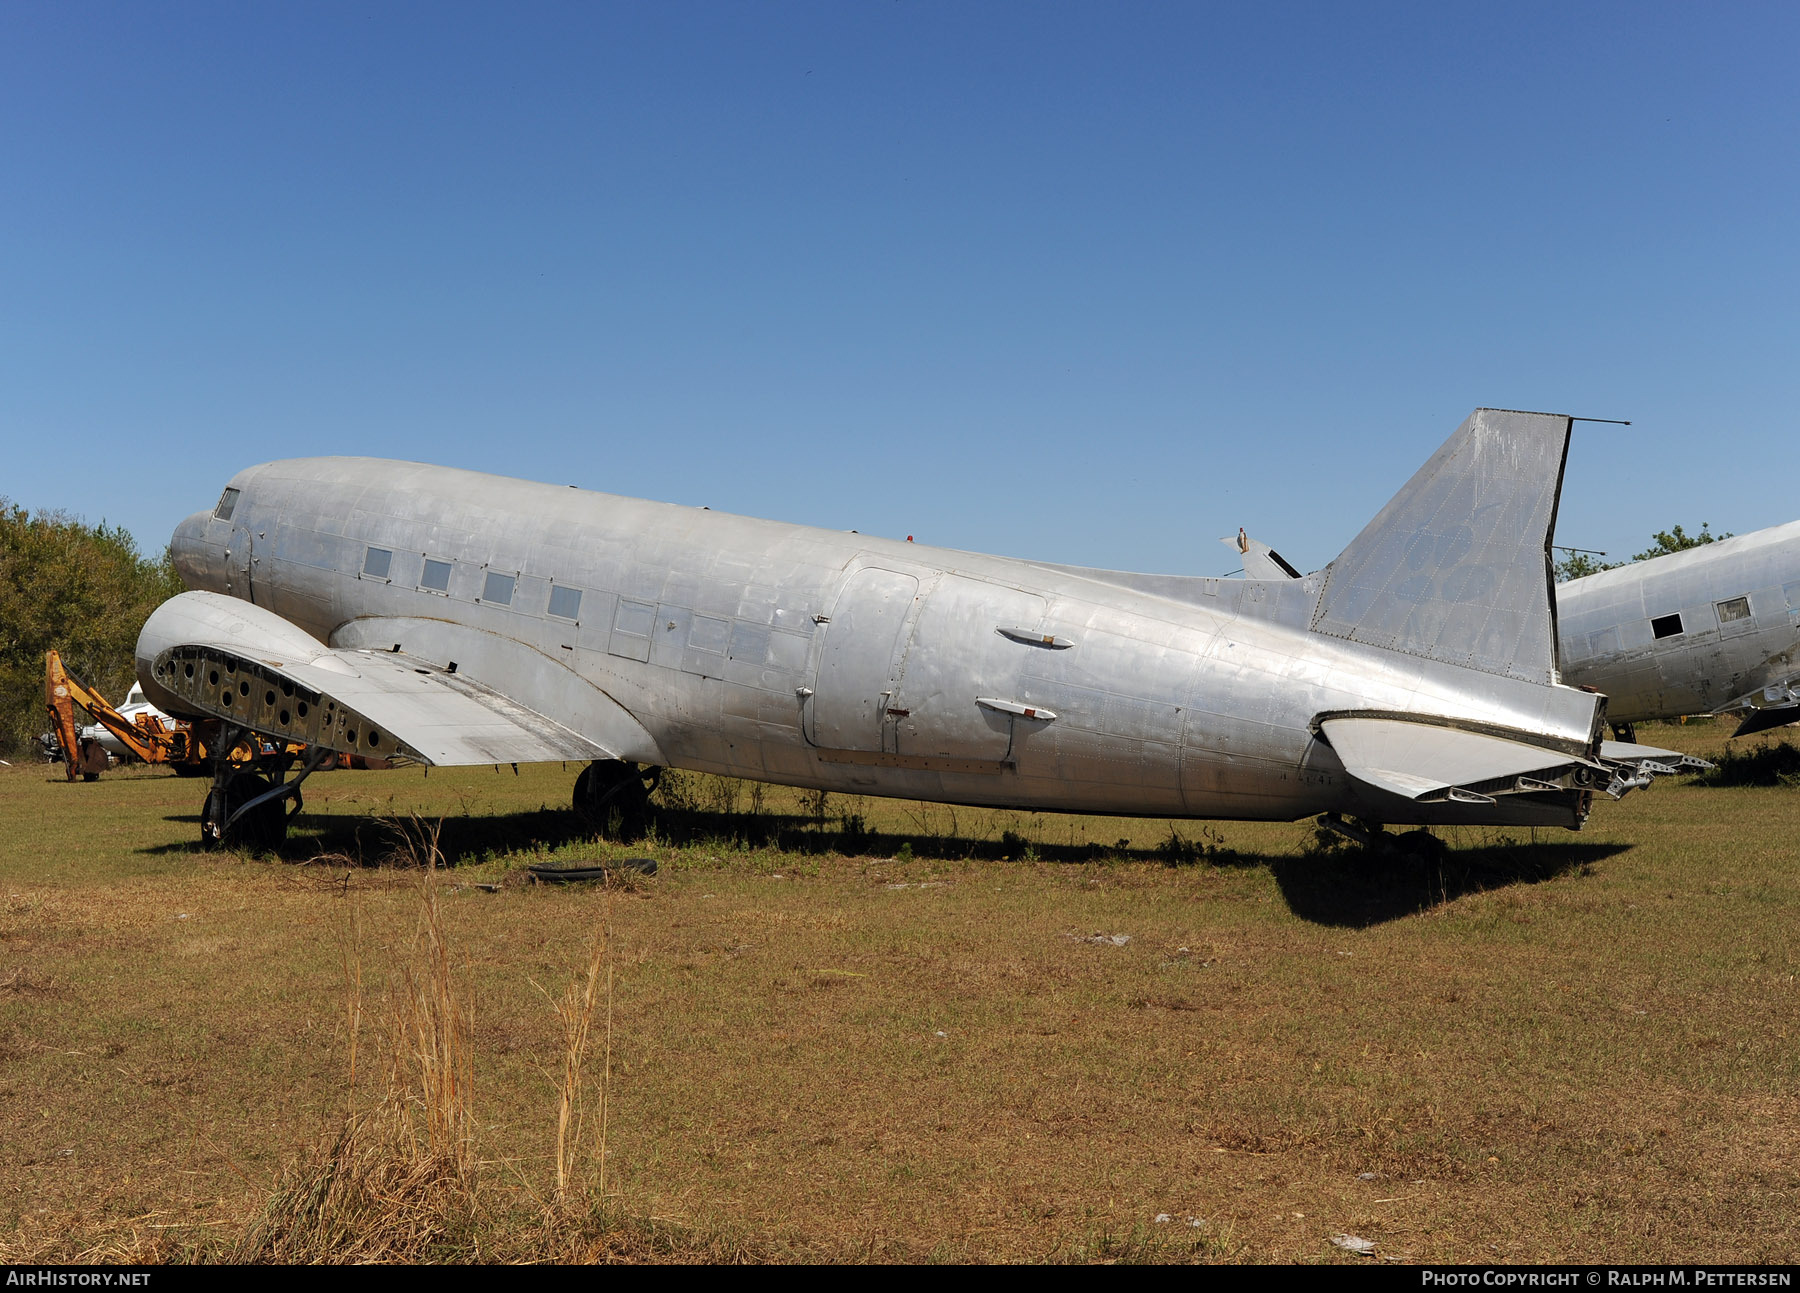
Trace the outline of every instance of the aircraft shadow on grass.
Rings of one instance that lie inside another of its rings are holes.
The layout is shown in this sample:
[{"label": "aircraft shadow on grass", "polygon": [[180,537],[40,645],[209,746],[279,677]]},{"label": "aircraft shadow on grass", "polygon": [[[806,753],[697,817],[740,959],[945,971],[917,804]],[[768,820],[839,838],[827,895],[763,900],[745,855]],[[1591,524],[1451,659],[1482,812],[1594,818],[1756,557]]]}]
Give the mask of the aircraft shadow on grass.
[{"label": "aircraft shadow on grass", "polygon": [[[1268,867],[1292,913],[1310,923],[1343,928],[1367,927],[1427,911],[1472,894],[1579,873],[1630,846],[1622,844],[1498,840],[1420,857],[1355,846],[1270,855],[1232,851],[1203,823],[1191,823],[1192,837],[1176,832],[1152,847],[1052,843],[1005,831],[998,839],[950,833],[872,831],[854,813],[813,815],[662,809],[654,813],[654,840],[643,841],[645,849],[715,843],[721,848],[774,849],[809,857],[842,852],[884,858],[1013,860],[1065,864],[1113,860],[1181,866]],[[583,844],[592,846],[595,860],[616,856],[620,845],[597,842],[589,825],[571,809],[544,809],[501,815],[455,815],[415,823],[378,817],[298,814],[288,839],[275,855],[289,862],[333,861],[375,866],[393,863],[406,841],[436,828],[438,849],[445,865],[473,864],[498,855],[536,849],[565,852],[558,861],[579,862]],[[152,847],[150,853],[192,852],[197,846],[183,842]],[[171,822],[198,822],[189,815],[168,817]]]},{"label": "aircraft shadow on grass", "polygon": [[1416,858],[1357,847],[1264,859],[1295,916],[1320,925],[1343,928],[1365,928],[1437,908],[1469,895],[1520,885],[1541,883],[1570,873],[1585,874],[1592,865],[1631,846],[1617,843],[1503,841]]},{"label": "aircraft shadow on grass", "polygon": [[[1036,860],[1053,863],[1078,863],[1110,859],[1181,864],[1208,861],[1224,864],[1255,864],[1259,859],[1239,856],[1217,846],[1217,837],[1197,822],[1194,840],[1178,834],[1155,846],[1135,848],[1100,843],[1054,844],[1008,830],[996,838],[927,831],[879,831],[868,828],[860,815],[834,809],[818,815],[658,808],[652,813],[652,838],[624,845],[598,840],[592,827],[573,810],[552,808],[497,815],[448,814],[411,825],[407,820],[374,816],[316,815],[303,811],[291,819],[288,840],[271,855],[294,863],[330,854],[369,866],[389,864],[404,837],[437,828],[439,854],[446,865],[480,862],[495,855],[539,849],[550,851],[591,844],[596,859],[615,856],[621,848],[715,844],[722,849],[774,849],[807,857],[837,853],[884,858],[900,855],[926,859]],[[202,846],[179,842],[150,847],[144,852],[158,854],[194,852]],[[198,814],[169,814],[167,822],[199,824]]]}]

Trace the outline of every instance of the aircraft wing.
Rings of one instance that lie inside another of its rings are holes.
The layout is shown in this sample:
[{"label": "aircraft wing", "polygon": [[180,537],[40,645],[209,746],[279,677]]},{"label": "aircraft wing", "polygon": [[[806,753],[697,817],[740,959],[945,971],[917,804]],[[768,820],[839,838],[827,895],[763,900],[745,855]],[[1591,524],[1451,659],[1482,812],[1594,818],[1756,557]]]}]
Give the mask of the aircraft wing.
[{"label": "aircraft wing", "polygon": [[616,752],[481,682],[403,653],[329,647],[272,613],[240,600],[194,591],[168,601],[153,614],[139,640],[140,671],[171,698],[164,707],[218,719],[265,734],[341,752],[440,765],[467,765],[618,758]]},{"label": "aircraft wing", "polygon": [[[1736,698],[1717,712],[1743,714],[1740,725],[1731,735],[1737,737],[1778,728],[1800,721],[1800,674],[1782,673],[1756,690]],[[1790,651],[1764,662],[1756,672],[1766,678],[1770,676],[1772,664],[1784,669],[1792,666],[1792,656]]]},{"label": "aircraft wing", "polygon": [[1754,708],[1747,713],[1731,736],[1737,737],[1787,726],[1800,721],[1800,706],[1791,704],[1781,706]]}]

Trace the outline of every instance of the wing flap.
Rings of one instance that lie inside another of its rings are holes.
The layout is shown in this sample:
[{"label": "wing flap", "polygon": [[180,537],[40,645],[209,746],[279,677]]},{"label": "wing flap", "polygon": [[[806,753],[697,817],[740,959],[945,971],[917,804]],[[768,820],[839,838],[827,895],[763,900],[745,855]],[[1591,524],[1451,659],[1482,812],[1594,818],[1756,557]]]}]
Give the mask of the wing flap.
[{"label": "wing flap", "polygon": [[588,738],[484,685],[402,653],[339,649],[329,652],[329,662],[350,667],[349,676],[331,670],[324,661],[288,666],[287,672],[364,717],[365,721],[395,734],[430,763],[447,766],[495,763],[601,759],[616,756]]}]

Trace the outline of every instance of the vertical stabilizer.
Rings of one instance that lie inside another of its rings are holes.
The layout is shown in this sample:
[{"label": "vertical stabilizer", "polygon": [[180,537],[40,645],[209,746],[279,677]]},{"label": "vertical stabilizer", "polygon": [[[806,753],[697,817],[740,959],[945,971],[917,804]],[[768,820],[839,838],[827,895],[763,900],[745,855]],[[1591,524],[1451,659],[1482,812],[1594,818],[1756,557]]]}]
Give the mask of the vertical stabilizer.
[{"label": "vertical stabilizer", "polygon": [[1311,626],[1315,632],[1535,683],[1558,681],[1550,546],[1572,418],[1561,415],[1477,409],[1330,566]]}]

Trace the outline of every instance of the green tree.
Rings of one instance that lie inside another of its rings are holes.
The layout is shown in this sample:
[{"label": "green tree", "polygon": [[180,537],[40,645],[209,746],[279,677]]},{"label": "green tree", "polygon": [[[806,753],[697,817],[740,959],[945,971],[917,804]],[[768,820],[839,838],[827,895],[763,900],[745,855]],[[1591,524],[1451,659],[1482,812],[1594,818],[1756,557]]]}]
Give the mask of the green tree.
[{"label": "green tree", "polygon": [[48,725],[43,710],[44,653],[58,648],[72,672],[115,704],[121,702],[134,677],[133,650],[138,633],[152,609],[183,589],[167,551],[157,558],[143,557],[129,532],[103,522],[95,527],[59,510],[34,514],[0,497],[0,748],[17,752]]},{"label": "green tree", "polygon": [[[1716,542],[1734,536],[1729,532],[1717,535],[1710,532],[1710,522],[1703,522],[1699,532],[1689,535],[1679,523],[1667,531],[1656,532],[1653,536],[1654,546],[1633,556],[1631,562],[1644,561]],[[1631,563],[1612,563],[1596,560],[1597,555],[1563,548],[1571,555],[1553,565],[1556,582],[1564,582]]]},{"label": "green tree", "polygon": [[1579,578],[1604,570],[1616,568],[1623,563],[1611,563],[1595,560],[1596,554],[1572,550],[1568,557],[1554,564],[1553,568],[1556,581],[1560,583]]},{"label": "green tree", "polygon": [[1642,561],[1710,544],[1734,536],[1729,532],[1715,536],[1710,531],[1710,523],[1703,521],[1700,531],[1691,536],[1684,532],[1683,527],[1678,524],[1668,531],[1653,534],[1654,546],[1633,556],[1632,561]]}]

